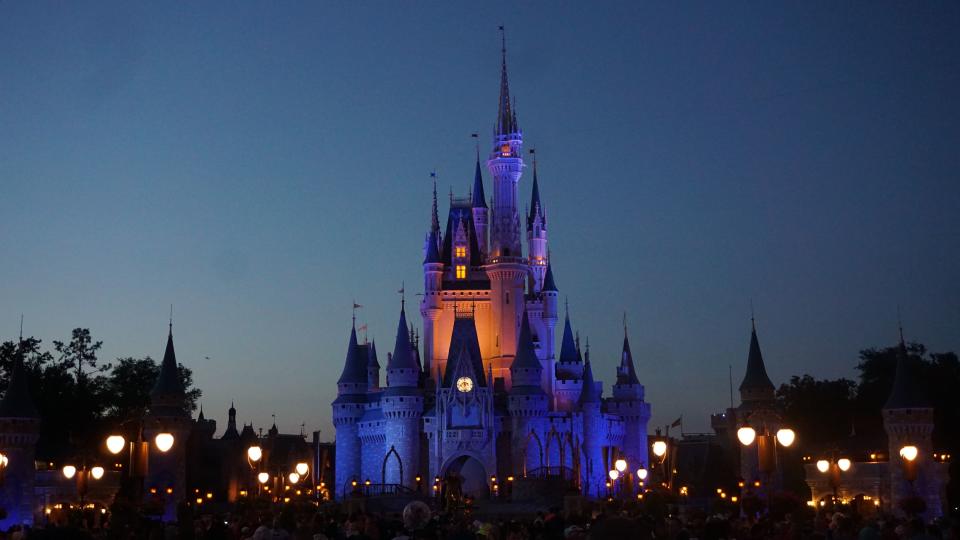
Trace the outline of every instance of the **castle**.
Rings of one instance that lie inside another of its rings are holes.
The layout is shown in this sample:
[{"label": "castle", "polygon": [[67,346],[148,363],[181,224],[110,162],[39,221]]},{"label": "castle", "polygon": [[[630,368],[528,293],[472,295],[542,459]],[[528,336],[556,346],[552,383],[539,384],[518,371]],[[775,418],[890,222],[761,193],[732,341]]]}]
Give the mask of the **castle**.
[{"label": "castle", "polygon": [[[530,202],[521,227],[518,188],[525,166],[522,155],[523,135],[509,91],[504,46],[498,112],[491,151],[485,165],[492,178],[493,198],[487,203],[479,151],[470,198],[451,198],[445,226],[441,229],[434,184],[431,224],[424,244],[424,291],[420,307],[423,331],[422,344],[412,333],[402,304],[393,352],[387,355],[386,380],[382,385],[375,343],[358,343],[355,325],[351,331],[345,364],[338,382],[338,396],[332,403],[336,440],[336,497],[344,497],[356,481],[426,491],[438,479],[458,477],[464,493],[483,497],[508,478],[567,478],[587,496],[605,495],[608,473],[616,459],[624,458],[632,469],[647,465],[647,425],[650,415],[625,333],[612,398],[602,398],[602,383],[594,379],[587,345],[583,354],[565,312],[559,354],[555,345],[559,319],[558,292],[548,248],[548,212],[541,199],[535,159]],[[526,256],[520,237],[526,231]]]}]

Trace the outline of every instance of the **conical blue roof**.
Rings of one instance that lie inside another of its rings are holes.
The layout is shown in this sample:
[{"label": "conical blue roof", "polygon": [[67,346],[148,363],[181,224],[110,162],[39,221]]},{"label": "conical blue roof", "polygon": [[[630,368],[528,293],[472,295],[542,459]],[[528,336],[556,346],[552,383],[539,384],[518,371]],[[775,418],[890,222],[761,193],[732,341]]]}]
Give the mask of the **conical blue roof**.
[{"label": "conical blue roof", "polygon": [[185,395],[185,390],[182,382],[180,378],[172,337],[172,325],[168,334],[165,351],[161,365],[159,375],[155,385],[151,393],[151,397],[155,402],[157,398],[166,397],[181,397]]},{"label": "conical blue roof", "polygon": [[579,400],[580,405],[592,403],[600,403],[601,399],[601,391],[595,382],[590,361],[588,359],[584,365],[584,372],[581,393]]},{"label": "conical blue roof", "polygon": [[473,186],[472,194],[471,196],[473,208],[488,208],[485,198],[480,162],[478,157],[475,169],[475,176]]},{"label": "conical blue roof", "polygon": [[368,359],[360,354],[356,333],[356,328],[352,327],[346,358],[341,376],[338,380],[338,384],[367,384],[367,372],[366,368]]},{"label": "conical blue roof", "polygon": [[559,360],[561,362],[579,362],[580,358],[574,338],[574,335],[571,326],[568,314],[565,318]]},{"label": "conical blue roof", "polygon": [[511,370],[520,368],[537,369],[542,369],[539,359],[536,356],[532,338],[532,333],[528,316],[525,310],[523,317],[519,336],[516,355],[511,366]]},{"label": "conical blue roof", "polygon": [[558,292],[555,282],[552,270],[552,265],[548,262],[547,270],[543,286],[542,291],[547,292]]},{"label": "conical blue roof", "polygon": [[35,406],[28,387],[28,382],[21,357],[19,353],[14,360],[7,389],[0,403],[0,418],[39,418],[39,414]]},{"label": "conical blue roof", "polygon": [[752,399],[759,398],[767,398],[772,399],[774,396],[775,388],[766,371],[755,328],[752,328],[746,373],[739,387],[742,397],[745,393],[750,394]]},{"label": "conical blue roof", "polygon": [[883,409],[903,409],[926,408],[931,407],[931,403],[919,380],[918,367],[919,362],[913,358],[909,357],[905,344],[901,339],[897,360],[895,376],[891,391]]},{"label": "conical blue roof", "polygon": [[409,328],[406,321],[405,312],[405,308],[402,306],[397,332],[394,351],[388,362],[387,369],[419,369],[419,364],[413,352],[409,334]]},{"label": "conical blue roof", "polygon": [[618,384],[640,384],[637,376],[627,335],[625,332],[624,337],[622,353],[620,366],[618,370],[617,381]]}]

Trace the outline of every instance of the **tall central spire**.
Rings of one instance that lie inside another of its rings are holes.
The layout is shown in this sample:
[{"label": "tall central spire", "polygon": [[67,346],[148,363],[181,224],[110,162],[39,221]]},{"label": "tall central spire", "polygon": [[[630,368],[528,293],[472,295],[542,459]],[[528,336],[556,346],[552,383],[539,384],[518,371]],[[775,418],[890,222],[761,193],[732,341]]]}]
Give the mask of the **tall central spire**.
[{"label": "tall central spire", "polygon": [[519,132],[519,128],[514,108],[510,100],[508,81],[506,58],[505,31],[503,26],[500,27],[502,46],[502,64],[499,105],[497,127],[497,136],[502,137]]}]

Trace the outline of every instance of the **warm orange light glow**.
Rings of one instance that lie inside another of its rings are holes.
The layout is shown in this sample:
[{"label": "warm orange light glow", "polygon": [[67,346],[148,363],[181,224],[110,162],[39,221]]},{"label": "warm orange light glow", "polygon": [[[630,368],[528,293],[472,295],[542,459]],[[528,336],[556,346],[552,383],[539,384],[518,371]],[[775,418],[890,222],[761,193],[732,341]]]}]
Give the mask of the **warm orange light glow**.
[{"label": "warm orange light glow", "polygon": [[174,443],[174,437],[171,433],[167,433],[163,432],[156,435],[154,441],[157,449],[164,453],[168,451],[173,447]]},{"label": "warm orange light glow", "polygon": [[465,279],[466,277],[466,266],[464,265],[457,265],[455,269],[456,273],[456,279]]},{"label": "warm orange light glow", "polygon": [[91,475],[95,480],[99,480],[103,477],[105,472],[104,468],[99,466],[96,466],[91,469]]},{"label": "warm orange light glow", "polygon": [[777,431],[776,436],[777,440],[782,446],[787,447],[791,446],[794,442],[796,438],[796,434],[793,430],[788,428],[784,428]]},{"label": "warm orange light glow", "polygon": [[826,460],[817,460],[816,465],[817,469],[822,473],[826,473],[829,469],[830,465],[828,461]]},{"label": "warm orange light glow", "polygon": [[627,468],[627,464],[626,460],[622,459],[617,459],[615,462],[615,468],[619,473],[623,473],[626,469]]},{"label": "warm orange light glow", "polygon": [[109,452],[114,455],[119,454],[123,450],[126,445],[126,442],[123,436],[119,435],[109,435],[106,440],[106,446]]},{"label": "warm orange light glow", "polygon": [[466,257],[466,247],[464,246],[457,246],[455,249],[455,256],[459,258],[463,258]]},{"label": "warm orange light glow", "polygon": [[296,463],[295,470],[301,477],[305,477],[309,470],[309,465],[305,462]]},{"label": "warm orange light glow", "polygon": [[661,440],[659,440],[654,442],[652,448],[654,454],[658,457],[662,457],[666,454],[667,448],[667,443]]},{"label": "warm orange light glow", "polygon": [[262,472],[257,475],[257,479],[261,484],[265,484],[269,481],[270,477],[269,473],[263,472]]},{"label": "warm orange light glow", "polygon": [[63,476],[68,479],[72,479],[75,475],[77,471],[76,467],[71,465],[65,465],[62,469]]},{"label": "warm orange light glow", "polygon": [[842,458],[837,461],[837,464],[840,470],[846,472],[851,468],[852,464],[851,460],[846,458]]},{"label": "warm orange light glow", "polygon": [[247,450],[247,456],[250,461],[255,463],[259,461],[263,455],[262,448],[259,446],[253,445],[255,446],[250,446]]},{"label": "warm orange light glow", "polygon": [[907,445],[900,449],[899,454],[902,458],[909,462],[913,461],[917,458],[918,454],[918,450],[916,446],[911,445]]},{"label": "warm orange light glow", "polygon": [[738,439],[742,445],[747,446],[753,443],[756,437],[756,432],[753,428],[749,427],[741,427],[737,432]]}]

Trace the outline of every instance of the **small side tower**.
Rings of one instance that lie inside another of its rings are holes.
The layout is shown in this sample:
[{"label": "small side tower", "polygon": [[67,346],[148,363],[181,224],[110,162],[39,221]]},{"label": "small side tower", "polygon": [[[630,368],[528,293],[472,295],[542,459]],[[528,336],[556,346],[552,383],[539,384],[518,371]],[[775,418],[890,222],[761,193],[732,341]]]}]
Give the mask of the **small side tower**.
[{"label": "small side tower", "polygon": [[381,404],[386,425],[386,453],[383,469],[383,482],[389,484],[399,484],[416,489],[416,477],[422,473],[419,469],[420,461],[421,423],[424,407],[423,393],[419,385],[421,374],[420,366],[415,356],[405,315],[405,310],[402,302],[394,351],[388,358],[386,388],[381,398]]},{"label": "small side tower", "polygon": [[239,440],[240,436],[237,429],[236,418],[236,414],[237,412],[233,402],[231,402],[231,405],[228,411],[228,422],[227,427],[224,433],[221,437],[222,440]]},{"label": "small side tower", "polygon": [[544,282],[539,294],[542,301],[543,310],[541,316],[543,334],[539,336],[542,349],[543,366],[542,385],[550,397],[554,396],[556,389],[556,370],[555,331],[558,320],[558,297],[559,293],[553,276],[552,265],[547,264]]},{"label": "small side tower", "polygon": [[[737,426],[750,426],[759,433],[765,432],[775,434],[780,427],[782,419],[775,400],[775,388],[766,371],[756,332],[755,320],[751,316],[751,334],[746,371],[739,388],[741,403],[736,412],[737,418]],[[740,451],[740,461],[741,477],[748,482],[758,480],[779,483],[779,475],[775,473],[773,478],[766,479],[761,477],[757,448],[753,445],[746,447],[738,444]],[[764,485],[764,489],[774,489],[777,487]]]},{"label": "small side tower", "polygon": [[164,521],[176,520],[176,507],[187,497],[186,472],[186,448],[192,422],[186,407],[186,398],[184,385],[180,377],[172,336],[172,320],[168,330],[168,337],[158,379],[150,394],[150,407],[144,422],[144,437],[152,442],[158,433],[171,433],[174,437],[174,446],[165,453],[153,450],[149,455],[147,483],[146,488],[172,489],[172,496],[165,497]]},{"label": "small side tower", "polygon": [[472,213],[478,246],[481,252],[481,256],[485,259],[489,250],[488,227],[489,221],[488,210],[488,206],[486,202],[480,163],[478,151],[475,172],[475,176],[471,195]]},{"label": "small side tower", "polygon": [[361,451],[357,422],[363,415],[367,400],[367,358],[360,352],[354,323],[351,331],[344,368],[338,382],[338,396],[332,403],[332,418],[336,434],[335,441],[336,450],[335,459],[335,498],[342,498],[350,492],[349,484],[351,480],[360,480],[361,468]]},{"label": "small side tower", "polygon": [[626,324],[624,327],[624,338],[620,364],[617,370],[617,381],[613,388],[613,399],[610,405],[610,412],[618,414],[624,419],[624,438],[622,450],[629,464],[639,466],[649,467],[647,437],[647,426],[651,415],[650,404],[644,401],[644,387],[638,380],[627,334]]},{"label": "small side tower", "polygon": [[556,368],[556,376],[554,396],[555,401],[554,410],[567,412],[575,410],[582,391],[584,368],[579,349],[574,338],[569,315],[569,310],[567,306],[565,317],[564,329],[562,334],[560,351]]},{"label": "small side tower", "polygon": [[541,386],[542,366],[535,353],[529,319],[524,311],[517,347],[517,353],[510,368],[512,383],[508,399],[508,410],[512,423],[512,442],[514,475],[525,476],[528,472],[544,466],[543,421],[548,409],[548,397]]},{"label": "small side tower", "polygon": [[[930,520],[943,515],[943,499],[945,481],[948,476],[945,464],[935,462],[930,458],[933,454],[932,433],[934,429],[934,409],[917,377],[919,359],[910,357],[901,330],[895,377],[891,392],[882,410],[884,428],[888,437],[889,467],[891,494],[891,508],[898,509],[901,501],[912,496],[920,497],[926,503],[925,519]],[[908,445],[917,448],[916,458],[911,463],[900,456],[900,451]]]},{"label": "small side tower", "polygon": [[378,361],[375,345],[375,340],[369,344],[368,353],[367,373],[368,381],[368,391],[371,392],[379,390],[380,386],[379,382],[381,366]]},{"label": "small side tower", "polygon": [[423,369],[428,379],[440,380],[441,374],[438,367],[433,365],[437,346],[440,340],[436,330],[437,323],[443,312],[442,285],[444,266],[441,255],[441,234],[439,224],[437,201],[436,183],[434,179],[431,227],[425,241],[423,268],[424,276],[424,293],[421,301],[420,308],[424,326],[424,334]]},{"label": "small side tower", "polygon": [[35,446],[39,436],[40,418],[29,391],[27,377],[23,365],[23,345],[21,340],[17,355],[14,360],[7,389],[0,404],[0,450],[9,460],[0,489],[0,506],[6,510],[6,515],[0,522],[0,529],[6,530],[13,525],[32,525],[34,512]]},{"label": "small side tower", "polygon": [[546,209],[541,202],[538,181],[536,158],[534,156],[533,167],[533,183],[531,200],[526,222],[528,254],[528,263],[531,270],[529,292],[537,293],[544,289],[544,284],[549,262]]},{"label": "small side tower", "polygon": [[598,497],[603,495],[607,472],[604,465],[602,449],[602,442],[606,433],[601,410],[602,387],[594,378],[589,356],[589,345],[587,345],[586,358],[583,369],[583,379],[582,390],[578,404],[581,415],[583,427],[583,462],[580,464],[583,494],[589,497]]}]

